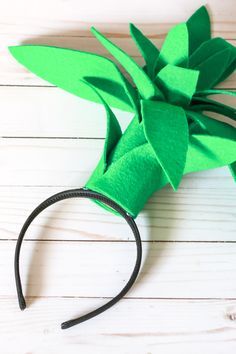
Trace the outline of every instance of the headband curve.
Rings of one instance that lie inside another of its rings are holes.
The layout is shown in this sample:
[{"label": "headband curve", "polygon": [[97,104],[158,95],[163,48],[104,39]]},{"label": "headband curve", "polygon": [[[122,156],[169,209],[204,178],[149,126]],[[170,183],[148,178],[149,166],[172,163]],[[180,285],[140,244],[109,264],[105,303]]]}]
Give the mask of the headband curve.
[{"label": "headband curve", "polygon": [[134,283],[138,275],[140,269],[142,257],[142,246],[139,231],[134,220],[127,212],[111,199],[99,193],[89,190],[85,187],[80,189],[73,189],[60,192],[48,198],[36,207],[26,220],[21,230],[16,244],[14,264],[16,286],[19,306],[22,311],[26,308],[26,304],[22,289],[22,287],[19,262],[21,246],[26,232],[32,222],[43,210],[61,200],[72,198],[82,198],[91,199],[102,202],[116,211],[124,218],[131,229],[135,238],[137,254],[134,268],[128,281],[121,291],[113,298],[105,304],[98,308],[82,316],[62,323],[60,328],[65,329],[90,319],[107,310],[120,300],[130,289]]}]

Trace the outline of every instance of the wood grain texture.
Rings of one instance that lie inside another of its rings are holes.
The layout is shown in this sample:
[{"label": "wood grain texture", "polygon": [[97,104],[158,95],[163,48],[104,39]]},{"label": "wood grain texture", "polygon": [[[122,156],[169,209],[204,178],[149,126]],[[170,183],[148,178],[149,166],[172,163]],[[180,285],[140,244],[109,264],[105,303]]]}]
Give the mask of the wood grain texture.
[{"label": "wood grain texture", "polygon": [[47,354],[56,352],[60,354],[68,353],[75,354],[79,351],[86,354],[93,353],[96,349],[96,354],[113,353],[137,354],[156,353],[182,353],[199,354],[199,351],[217,354],[234,353],[236,348],[235,340],[236,330],[236,323],[235,319],[236,301],[195,300],[124,299],[112,309],[95,318],[89,322],[85,322],[77,327],[71,328],[69,332],[61,332],[60,327],[61,322],[94,308],[104,303],[104,299],[64,298],[40,298],[31,302],[29,309],[21,313],[12,298],[2,298],[0,304],[1,315],[0,319],[1,345],[4,349],[4,354],[12,354],[15,350],[15,345],[12,340],[13,336],[18,345],[17,354],[33,353],[38,354],[43,353]]},{"label": "wood grain texture", "polygon": [[[104,111],[102,107],[61,91],[36,77],[21,66],[10,56],[7,47],[11,45],[28,44],[54,45],[94,52],[107,56],[106,52],[90,34],[89,29],[92,24],[125,50],[142,66],[143,61],[128,34],[128,21],[136,24],[160,47],[167,32],[174,24],[185,20],[199,6],[206,3],[201,0],[179,2],[170,0],[160,3],[155,0],[139,2],[120,0],[118,4],[107,0],[79,2],[75,0],[43,0],[39,2],[10,0],[0,5],[0,245],[0,354],[7,354],[111,354],[226,354],[234,354],[236,350],[236,198],[235,185],[227,167],[185,176],[176,194],[169,186],[154,194],[138,217],[137,222],[143,242],[144,256],[141,273],[134,287],[121,302],[105,313],[67,331],[60,331],[60,322],[82,315],[106,302],[120,290],[130,276],[135,260],[135,245],[132,235],[124,221],[86,200],[73,200],[61,202],[42,213],[28,230],[22,250],[21,266],[24,290],[29,308],[22,313],[17,304],[13,272],[13,262],[15,242],[21,227],[29,213],[44,199],[61,190],[83,186],[99,159],[103,146],[106,129]],[[213,36],[221,36],[236,45],[235,0],[208,0],[207,5],[211,14]],[[130,113],[114,110],[124,130],[132,117]],[[219,86],[236,90],[236,73]],[[222,101],[234,106],[236,98],[228,97]]]},{"label": "wood grain texture", "polygon": [[[57,241],[53,242],[45,241],[34,242],[26,241],[22,250],[21,261],[21,267],[23,286],[26,296],[79,296],[112,297],[118,293],[130,277],[135,262],[136,252],[134,242],[63,242]],[[236,271],[235,257],[236,247],[235,243],[154,243],[143,243],[143,264],[140,274],[136,283],[129,292],[128,297],[155,298],[217,298],[221,299],[230,298],[236,298],[236,284],[234,280]],[[15,243],[11,241],[5,241],[1,243],[0,256],[0,265],[9,271],[2,271],[0,296],[13,296],[15,292],[13,281],[12,259]]]},{"label": "wood grain texture", "polygon": [[[0,87],[0,91],[1,101],[0,105],[2,114],[1,121],[1,129],[0,136],[5,137],[44,137],[87,138],[104,138],[106,133],[106,115],[104,109],[101,105],[87,101],[54,87]],[[121,111],[117,109],[112,109],[118,118],[123,131],[134,116],[130,113]],[[235,106],[236,97],[215,95],[211,98],[232,106]],[[236,127],[236,122],[225,119],[221,116],[215,114],[215,118],[229,122]],[[70,107],[69,114],[67,108]]]}]

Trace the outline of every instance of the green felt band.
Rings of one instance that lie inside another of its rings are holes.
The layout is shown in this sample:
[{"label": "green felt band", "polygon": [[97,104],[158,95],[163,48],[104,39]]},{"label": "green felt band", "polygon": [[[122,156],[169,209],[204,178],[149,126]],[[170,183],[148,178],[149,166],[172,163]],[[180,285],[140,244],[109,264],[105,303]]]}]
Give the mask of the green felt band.
[{"label": "green felt band", "polygon": [[[234,178],[236,178],[236,131],[232,124],[236,119],[236,109],[206,97],[215,94],[235,96],[235,92],[215,89],[216,85],[230,75],[236,68],[236,48],[222,38],[211,38],[210,21],[206,8],[202,6],[184,23],[178,24],[170,30],[160,50],[134,25],[130,24],[130,33],[146,63],[143,69],[126,53],[93,27],[92,32],[99,41],[127,72],[129,81],[121,72],[115,63],[99,55],[80,51],[54,47],[33,45],[10,47],[10,51],[17,60],[34,73],[53,84],[80,97],[103,104],[107,122],[107,132],[102,155],[100,161],[86,184],[87,188],[101,193],[115,201],[131,215],[136,217],[150,196],[168,183],[176,190],[184,174],[228,165]],[[134,116],[126,130],[122,132],[118,121],[110,107],[114,107],[131,112]],[[208,111],[217,113],[229,118],[227,124],[207,116]]]}]

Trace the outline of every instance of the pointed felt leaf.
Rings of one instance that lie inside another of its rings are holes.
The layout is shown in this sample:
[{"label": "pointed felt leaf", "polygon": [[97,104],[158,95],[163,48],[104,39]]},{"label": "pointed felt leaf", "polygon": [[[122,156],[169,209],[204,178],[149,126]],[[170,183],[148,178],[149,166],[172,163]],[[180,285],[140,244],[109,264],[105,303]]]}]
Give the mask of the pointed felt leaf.
[{"label": "pointed felt leaf", "polygon": [[141,145],[148,142],[147,141],[144,132],[143,125],[143,121],[140,122],[138,115],[136,115],[131,121],[130,123],[124,132],[122,136],[122,139],[120,139],[112,153],[111,158],[111,163],[113,163],[130,151]]},{"label": "pointed felt leaf", "polygon": [[143,117],[144,131],[147,139],[154,151],[157,159],[164,171],[169,181],[175,190],[178,186],[182,177],[186,160],[186,156],[188,144],[188,128],[187,119],[184,110],[180,107],[163,102],[145,101],[141,102],[142,115]]},{"label": "pointed felt leaf", "polygon": [[[159,176],[162,176],[162,170],[149,143],[145,143],[131,150],[117,161],[111,164],[103,176],[96,178],[92,178],[86,183],[86,187],[92,190],[100,193],[111,198],[116,202],[132,216],[134,219],[143,208],[146,201],[158,188],[160,184]],[[167,179],[163,179],[162,185],[168,183]]]},{"label": "pointed felt leaf", "polygon": [[183,68],[168,64],[157,74],[156,81],[159,87],[161,87],[162,91],[165,95],[167,101],[174,104],[185,105],[189,104],[196,89],[199,73],[198,71]]},{"label": "pointed felt leaf", "polygon": [[201,97],[195,97],[192,101],[192,103],[191,110],[196,111],[209,111],[217,113],[230,118],[234,120],[236,120],[236,109],[227,105],[221,103],[207,98]]},{"label": "pointed felt leaf", "polygon": [[[188,111],[187,116],[191,117],[203,130],[203,132],[211,135],[229,139],[236,141],[236,129],[232,126],[223,122],[217,120],[196,112],[192,112]],[[236,163],[234,163],[229,165],[230,170],[236,182]]]},{"label": "pointed felt leaf", "polygon": [[235,69],[236,65],[236,48],[225,40],[221,38],[214,38],[205,42],[190,56],[189,61],[189,67],[194,68],[202,63],[211,57],[227,48],[229,51],[228,59],[225,58],[223,73],[221,69],[221,75],[217,76],[217,80],[215,85],[227,78]]},{"label": "pointed felt leaf", "polygon": [[188,64],[187,63],[189,52],[189,46],[188,41],[189,43],[188,31],[187,27],[185,23],[181,23],[172,28],[169,32],[162,46],[156,65],[156,73],[164,66],[168,64],[176,65],[180,65],[184,67]]},{"label": "pointed felt leaf", "polygon": [[205,132],[206,133],[211,135],[229,139],[234,140],[236,141],[236,129],[232,126],[223,122],[217,120],[200,113],[191,111],[187,111],[186,113],[188,117],[189,117],[194,121],[198,123],[199,125]]},{"label": "pointed felt leaf", "polygon": [[[31,45],[9,47],[9,49],[12,55],[22,64],[28,69],[40,77],[57,86],[69,92],[86,99],[97,102],[101,102],[98,97],[81,79],[88,76],[93,77],[100,81],[99,92],[110,105],[128,111],[135,111],[136,99],[136,94],[135,90],[130,84],[122,75],[120,71],[112,61],[101,56],[90,53],[56,47]],[[109,85],[109,92],[105,89]]]},{"label": "pointed felt leaf", "polygon": [[228,66],[228,61],[230,57],[231,53],[229,49],[225,49],[221,51],[210,57],[200,64],[195,66],[194,69],[200,71],[200,73],[197,88],[199,90],[209,89],[215,86],[219,80],[219,79],[224,73]]},{"label": "pointed felt leaf", "polygon": [[210,57],[220,52],[225,49],[229,49],[233,51],[233,53],[235,49],[232,45],[222,38],[218,37],[217,37],[202,43],[196,51],[190,55],[189,60],[189,66],[190,68],[194,68],[198,65],[205,61]]},{"label": "pointed felt leaf", "polygon": [[210,19],[209,16],[208,12],[205,6],[201,6],[188,20],[186,24],[187,24],[188,31],[189,35],[189,54],[191,54],[204,42],[210,39],[211,35]]},{"label": "pointed felt leaf", "polygon": [[197,91],[196,94],[197,97],[213,95],[220,94],[218,95],[222,94],[225,95],[236,96],[236,91],[225,90],[219,89],[213,89],[209,90]]},{"label": "pointed felt leaf", "polygon": [[227,62],[226,68],[221,77],[219,77],[216,83],[217,84],[225,80],[231,74],[235,71],[236,67],[236,48],[232,46],[231,45],[230,51],[230,55],[228,59],[228,64]]},{"label": "pointed felt leaf", "polygon": [[236,159],[236,142],[230,139],[219,137],[207,135],[193,135],[189,137],[189,144],[185,169],[183,173],[187,173],[204,170],[220,167],[233,163]]},{"label": "pointed felt leaf", "polygon": [[138,65],[132,58],[121,49],[114,44],[93,27],[92,26],[91,31],[100,42],[118,61],[126,70],[133,80],[141,96],[146,99],[149,99],[156,96],[162,98],[161,92],[157,89],[148,76]]},{"label": "pointed felt leaf", "polygon": [[85,81],[84,80],[84,84],[87,85],[88,89],[92,91],[96,95],[98,99],[103,105],[106,113],[107,125],[106,135],[103,152],[102,156],[99,163],[99,168],[95,169],[96,174],[102,175],[105,171],[107,167],[110,153],[114,148],[118,142],[122,135],[122,133],[118,120],[117,120],[115,115],[107,104],[97,90],[93,88],[94,87]]},{"label": "pointed felt leaf", "polygon": [[136,44],[144,59],[146,63],[146,69],[149,76],[149,77],[153,78],[154,74],[154,72],[155,64],[157,60],[159,55],[159,51],[155,45],[134,25],[130,23],[130,32],[132,37]]}]

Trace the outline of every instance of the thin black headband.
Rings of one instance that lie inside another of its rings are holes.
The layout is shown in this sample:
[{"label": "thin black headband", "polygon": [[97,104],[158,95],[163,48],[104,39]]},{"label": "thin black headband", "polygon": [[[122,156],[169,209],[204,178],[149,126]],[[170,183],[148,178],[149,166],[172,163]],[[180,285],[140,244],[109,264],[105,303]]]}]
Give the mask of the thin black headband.
[{"label": "thin black headband", "polygon": [[91,191],[87,189],[73,189],[71,190],[67,190],[56,194],[50,197],[43,202],[29,215],[22,228],[17,241],[15,252],[15,260],[14,264],[15,270],[15,277],[19,306],[22,311],[26,308],[26,304],[22,289],[19,266],[19,260],[21,247],[24,236],[28,228],[34,219],[44,210],[51,205],[62,200],[72,198],[81,198],[92,199],[100,201],[113,209],[117,212],[124,218],[131,229],[135,238],[137,254],[135,265],[130,278],[122,290],[112,299],[100,307],[80,317],[62,323],[60,328],[65,329],[90,319],[91,318],[98,315],[108,309],[120,300],[130,289],[134,283],[138,275],[140,268],[142,256],[142,248],[140,234],[134,219],[122,208],[116,203],[110,199],[96,192]]}]

